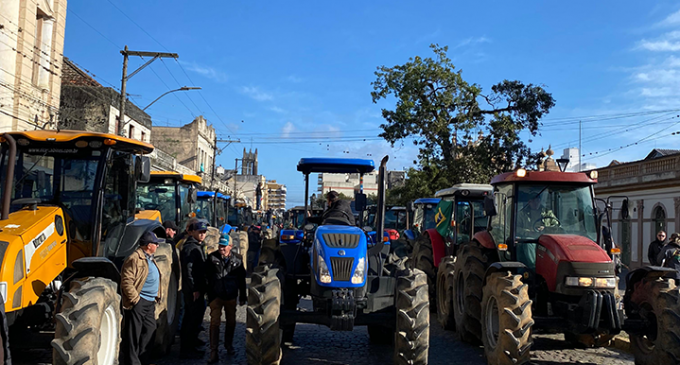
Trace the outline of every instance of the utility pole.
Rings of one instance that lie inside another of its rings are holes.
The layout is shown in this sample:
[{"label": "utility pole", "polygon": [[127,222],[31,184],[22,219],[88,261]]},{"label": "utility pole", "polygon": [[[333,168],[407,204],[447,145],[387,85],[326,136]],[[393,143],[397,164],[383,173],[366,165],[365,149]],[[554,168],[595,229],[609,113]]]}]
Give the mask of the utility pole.
[{"label": "utility pole", "polygon": [[[222,151],[232,143],[240,143],[239,139],[234,140],[226,139],[219,139],[215,136],[213,148],[214,153],[213,158],[212,177],[212,181],[214,185],[215,177],[216,158],[220,153],[221,155]],[[218,150],[217,147],[217,142],[222,143],[228,143],[223,148]]]},{"label": "utility pole", "polygon": [[[120,52],[124,56],[123,65],[121,92],[119,111],[118,135],[123,135],[124,128],[126,124],[125,119],[126,93],[126,87],[127,81],[158,58],[172,58],[177,59],[179,54],[173,53],[154,52],[134,51],[130,51],[126,45],[124,50]],[[127,73],[128,60],[129,56],[152,57],[152,58],[129,75]]]}]

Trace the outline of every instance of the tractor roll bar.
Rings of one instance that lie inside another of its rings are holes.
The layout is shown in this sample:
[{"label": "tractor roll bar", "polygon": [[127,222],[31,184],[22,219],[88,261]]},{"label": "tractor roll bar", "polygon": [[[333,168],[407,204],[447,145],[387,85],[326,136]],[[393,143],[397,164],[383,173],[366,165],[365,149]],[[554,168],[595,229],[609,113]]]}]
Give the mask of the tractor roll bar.
[{"label": "tractor roll bar", "polygon": [[0,220],[5,220],[9,218],[10,208],[11,204],[12,188],[14,178],[14,174],[16,155],[17,154],[16,143],[13,137],[9,134],[5,134],[4,137],[9,145],[9,152],[5,176],[5,184],[3,193],[2,198],[2,208]]}]

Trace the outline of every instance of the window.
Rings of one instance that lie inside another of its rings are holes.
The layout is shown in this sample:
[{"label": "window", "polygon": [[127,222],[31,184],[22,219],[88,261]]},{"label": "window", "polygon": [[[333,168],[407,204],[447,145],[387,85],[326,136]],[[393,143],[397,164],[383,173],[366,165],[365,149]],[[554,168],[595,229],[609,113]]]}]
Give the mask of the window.
[{"label": "window", "polygon": [[504,186],[499,186],[495,189],[494,194],[496,213],[498,213],[491,218],[490,228],[489,232],[493,238],[496,244],[502,243],[506,243],[506,240],[511,239],[510,235],[511,225],[512,204],[510,200],[512,197],[512,185],[506,185]]},{"label": "window", "polygon": [[132,125],[129,126],[129,130],[128,137],[130,138],[134,138],[134,126]]},{"label": "window", "polygon": [[39,77],[41,65],[41,55],[44,57],[50,57],[45,55],[42,55],[41,50],[43,38],[42,35],[44,19],[44,14],[38,11],[36,17],[35,29],[34,38],[34,43],[32,51],[33,57],[32,59],[33,65],[32,75],[31,80],[34,85],[39,85]]},{"label": "window", "polygon": [[631,257],[631,226],[630,217],[624,218],[621,214],[620,227],[620,242],[616,242],[622,250],[621,255],[622,262],[626,265],[630,265]]},{"label": "window", "polygon": [[142,142],[146,142],[146,134],[143,130],[141,133],[141,140]]},{"label": "window", "polygon": [[665,231],[666,229],[666,214],[662,206],[657,206],[654,210],[652,214],[652,218],[654,227],[653,233],[654,231],[654,237],[656,237],[656,234],[661,231]]}]

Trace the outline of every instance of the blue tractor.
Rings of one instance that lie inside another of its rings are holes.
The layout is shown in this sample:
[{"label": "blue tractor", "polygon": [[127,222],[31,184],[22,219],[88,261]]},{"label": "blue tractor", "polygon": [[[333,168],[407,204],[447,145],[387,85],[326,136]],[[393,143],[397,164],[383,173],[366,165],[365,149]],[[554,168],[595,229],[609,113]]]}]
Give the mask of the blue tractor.
[{"label": "blue tractor", "polygon": [[[389,238],[337,220],[316,225],[309,223],[304,225],[302,230],[284,230],[275,250],[262,253],[260,261],[251,278],[248,297],[246,349],[249,364],[279,364],[282,354],[280,347],[283,342],[292,342],[296,323],[323,324],[336,331],[352,331],[355,326],[367,326],[371,342],[394,342],[394,364],[428,364],[430,314],[426,274],[419,270],[409,268],[404,259],[399,259],[391,253]],[[358,173],[361,178],[359,193],[355,195],[355,204],[361,217],[365,208],[365,196],[363,192],[363,175],[374,170],[374,164],[372,160],[352,159],[302,158],[296,168],[305,175],[305,209],[310,209],[307,201],[310,173]],[[384,232],[386,172],[387,156],[380,165],[376,232]],[[311,296],[312,311],[297,310],[300,299]]]}]

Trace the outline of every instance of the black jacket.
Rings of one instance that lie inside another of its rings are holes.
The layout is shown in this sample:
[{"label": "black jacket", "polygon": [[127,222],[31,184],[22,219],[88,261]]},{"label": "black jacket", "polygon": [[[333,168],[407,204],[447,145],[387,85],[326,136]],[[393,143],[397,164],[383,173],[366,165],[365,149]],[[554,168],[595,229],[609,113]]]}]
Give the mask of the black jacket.
[{"label": "black jacket", "polygon": [[239,295],[241,300],[246,300],[246,272],[243,266],[243,261],[240,255],[233,253],[225,260],[221,255],[219,251],[215,251],[208,256],[207,265],[208,291],[208,297],[210,301],[216,298],[228,300],[236,299]]},{"label": "black jacket", "polygon": [[190,236],[186,240],[182,248],[180,259],[182,266],[182,290],[186,295],[190,295],[194,292],[200,292],[205,293],[207,284],[206,279],[206,259],[203,244],[198,242],[196,239]]},{"label": "black jacket", "polygon": [[658,239],[651,242],[648,248],[648,258],[651,265],[656,266],[660,266],[661,262],[658,258],[660,254],[660,253],[663,249],[665,242],[666,241],[659,241]]},{"label": "black jacket", "polygon": [[667,275],[668,277],[672,277],[676,279],[676,280],[680,280],[680,243],[674,242],[670,242],[663,247],[657,258],[659,265],[664,261],[663,266],[668,268],[672,268],[677,271],[673,275]]},{"label": "black jacket", "polygon": [[332,203],[330,207],[323,213],[321,217],[311,217],[306,220],[309,222],[324,225],[355,225],[355,221],[353,213],[351,209],[350,201],[344,200],[337,200],[336,202]]}]

